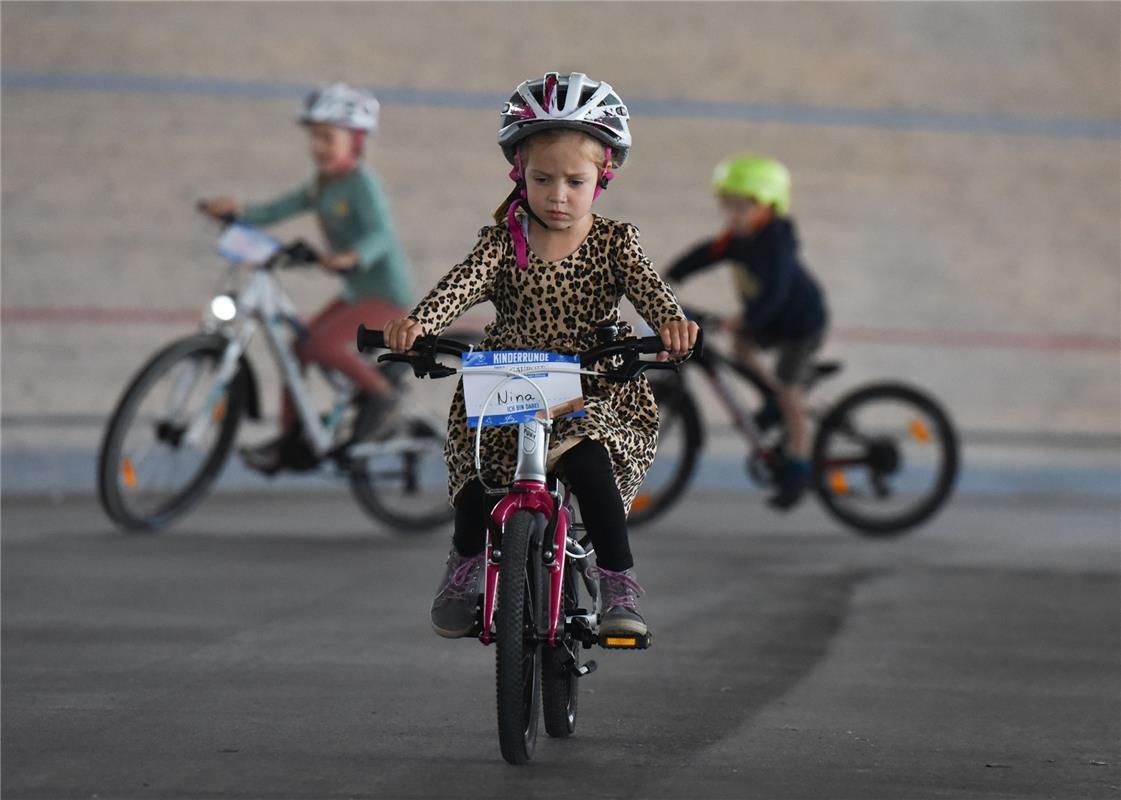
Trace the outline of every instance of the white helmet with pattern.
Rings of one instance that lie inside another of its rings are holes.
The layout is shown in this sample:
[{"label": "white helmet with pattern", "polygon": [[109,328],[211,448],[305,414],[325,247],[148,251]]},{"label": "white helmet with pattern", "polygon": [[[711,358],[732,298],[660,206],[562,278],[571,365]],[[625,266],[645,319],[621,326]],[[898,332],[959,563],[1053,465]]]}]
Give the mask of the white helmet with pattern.
[{"label": "white helmet with pattern", "polygon": [[553,128],[570,128],[589,134],[611,149],[612,166],[619,167],[626,159],[631,146],[627,107],[609,84],[591,79],[581,73],[571,73],[565,77],[551,71],[541,79],[523,81],[515,90],[500,112],[501,119],[498,141],[508,161],[514,165],[517,143],[538,131]]},{"label": "white helmet with pattern", "polygon": [[323,86],[312,92],[305,98],[303,111],[298,120],[303,124],[322,123],[370,133],[377,127],[379,104],[373,95],[340,82]]}]

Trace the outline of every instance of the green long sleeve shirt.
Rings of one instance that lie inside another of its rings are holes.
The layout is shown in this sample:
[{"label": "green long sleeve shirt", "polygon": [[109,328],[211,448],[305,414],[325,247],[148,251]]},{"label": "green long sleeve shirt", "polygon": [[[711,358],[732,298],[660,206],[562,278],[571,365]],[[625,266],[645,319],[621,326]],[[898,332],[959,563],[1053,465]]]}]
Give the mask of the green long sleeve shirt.
[{"label": "green long sleeve shirt", "polygon": [[379,296],[401,308],[412,307],[413,295],[406,257],[393,228],[388,201],[376,176],[363,165],[344,175],[330,180],[315,179],[293,191],[269,202],[249,205],[240,216],[243,221],[255,226],[267,226],[300,213],[314,210],[325,238],[334,252],[354,251],[357,255],[356,267],[342,274],[344,282],[342,296],[348,303]]}]

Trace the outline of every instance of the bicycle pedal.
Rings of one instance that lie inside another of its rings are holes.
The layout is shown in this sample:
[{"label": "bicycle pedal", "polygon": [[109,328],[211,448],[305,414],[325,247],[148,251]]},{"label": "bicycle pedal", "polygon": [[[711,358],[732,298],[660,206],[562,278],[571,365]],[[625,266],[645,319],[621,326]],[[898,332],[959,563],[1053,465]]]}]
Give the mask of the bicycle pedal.
[{"label": "bicycle pedal", "polygon": [[577,678],[586,676],[595,671],[597,667],[595,660],[590,660],[579,666],[573,665],[571,671]]},{"label": "bicycle pedal", "polygon": [[649,648],[652,643],[652,633],[648,632],[644,635],[634,634],[612,634],[599,636],[598,643],[601,648],[608,649],[640,650]]}]

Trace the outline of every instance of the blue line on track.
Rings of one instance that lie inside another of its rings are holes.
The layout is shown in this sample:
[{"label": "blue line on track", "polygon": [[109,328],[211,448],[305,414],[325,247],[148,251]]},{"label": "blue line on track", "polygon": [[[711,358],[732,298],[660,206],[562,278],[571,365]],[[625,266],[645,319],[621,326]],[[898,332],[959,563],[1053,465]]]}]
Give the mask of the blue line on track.
[{"label": "blue line on track", "polygon": [[[639,99],[629,102],[632,112],[642,116],[775,123],[803,126],[867,128],[906,131],[924,131],[976,135],[1015,135],[1060,138],[1121,139],[1121,119],[960,114],[915,110],[876,108],[863,109],[785,104],[726,103],[669,98],[663,99]],[[224,97],[280,98],[303,96],[309,85],[278,82],[126,75],[42,73],[5,71],[0,77],[0,86],[6,89],[27,89],[110,92],[115,93],[143,92]],[[476,110],[496,110],[506,98],[504,94],[475,91],[397,87],[372,87],[385,104]]]},{"label": "blue line on track", "polygon": [[[1042,464],[973,465],[965,463],[955,488],[955,496],[1005,497],[1022,496],[1121,499],[1121,470],[1116,467],[1070,466],[1049,466]],[[52,492],[86,493],[95,491],[96,452],[90,448],[75,446],[59,447],[4,447],[0,459],[0,484],[5,495]],[[338,479],[327,472],[282,475],[268,480],[244,466],[234,457],[226,466],[218,484],[219,489],[291,490],[324,488],[338,489]],[[759,495],[764,491],[749,481],[741,458],[703,455],[691,485],[698,490],[737,492]]]}]

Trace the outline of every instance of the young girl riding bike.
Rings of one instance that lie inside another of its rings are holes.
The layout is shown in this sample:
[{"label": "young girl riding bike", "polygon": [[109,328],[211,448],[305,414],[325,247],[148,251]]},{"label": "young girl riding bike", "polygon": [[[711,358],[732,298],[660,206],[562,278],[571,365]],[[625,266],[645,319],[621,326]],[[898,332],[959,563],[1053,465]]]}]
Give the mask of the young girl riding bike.
[{"label": "young girl riding bike", "polygon": [[[386,346],[401,353],[409,349],[419,335],[438,334],[471,306],[490,299],[497,317],[487,326],[483,349],[545,350],[574,354],[595,346],[597,327],[614,322],[625,335],[631,328],[619,318],[618,304],[624,293],[660,336],[670,356],[683,357],[696,342],[697,325],[686,320],[674,296],[643,253],[635,226],[591,214],[592,204],[627,157],[631,144],[627,109],[610,85],[579,74],[552,74],[520,84],[502,110],[498,142],[513,168],[509,175],[517,185],[495,215],[497,225],[483,228],[473,251],[437,283],[407,318],[390,322],[385,329]],[[549,461],[579,501],[582,516],[596,552],[602,604],[600,636],[648,633],[636,601],[641,589],[635,578],[626,525],[626,513],[654,456],[658,430],[657,408],[647,380],[616,383],[584,376],[585,417],[555,419]],[[467,635],[474,624],[478,578],[483,568],[486,517],[494,504],[475,475],[474,435],[468,430],[462,384],[452,402],[446,451],[450,495],[456,510],[453,544],[430,615],[437,634],[450,638]],[[515,465],[515,426],[485,428],[482,438],[483,477],[489,485],[508,485]]]},{"label": "young girl riding bike", "polygon": [[[243,207],[231,197],[219,197],[201,202],[202,211],[219,219],[231,215],[248,224],[265,226],[313,209],[331,251],[322,254],[319,266],[344,278],[341,296],[322,308],[306,325],[306,335],[296,347],[302,364],[313,363],[340,371],[388,413],[393,404],[392,390],[383,376],[360,358],[353,345],[353,333],[360,322],[378,324],[400,316],[413,300],[406,259],[393,228],[387,199],[375,174],[361,163],[367,135],[376,128],[379,104],[372,95],[338,82],[308,94],[299,122],[307,127],[316,174],[311,181],[272,201]],[[270,475],[285,466],[285,454],[302,445],[292,402],[285,391],[282,400],[280,437],[240,452],[247,465]]]},{"label": "young girl riding bike", "polygon": [[[674,282],[724,261],[733,262],[743,310],[740,319],[731,326],[736,338],[736,359],[769,381],[778,399],[778,407],[770,403],[755,419],[761,429],[782,420],[786,426],[785,465],[778,477],[778,491],[768,502],[777,509],[790,509],[802,496],[811,476],[808,427],[802,387],[813,367],[813,356],[823,343],[828,317],[823,291],[802,264],[798,252],[798,241],[793,220],[789,217],[791,180],[787,167],[774,159],[752,156],[726,158],[716,168],[712,182],[728,227],[720,236],[701,242],[671,265],[666,277]],[[772,378],[761,366],[757,353],[758,348],[775,348],[778,354]]]}]

